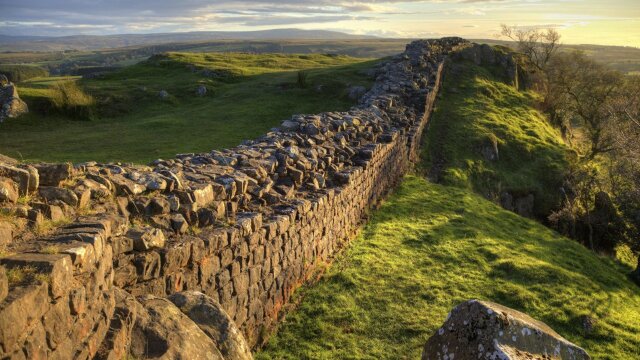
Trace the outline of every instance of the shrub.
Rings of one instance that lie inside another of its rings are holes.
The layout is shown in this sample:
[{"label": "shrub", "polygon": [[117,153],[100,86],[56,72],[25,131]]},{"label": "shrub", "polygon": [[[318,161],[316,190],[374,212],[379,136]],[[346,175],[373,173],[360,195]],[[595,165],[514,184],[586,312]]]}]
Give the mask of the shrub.
[{"label": "shrub", "polygon": [[306,88],[308,84],[307,82],[308,74],[307,72],[303,71],[298,71],[297,76],[297,83],[298,87],[302,88]]},{"label": "shrub", "polygon": [[0,73],[6,76],[11,82],[18,83],[32,78],[41,77],[45,77],[49,76],[49,72],[45,69],[36,66],[26,65],[0,65]]},{"label": "shrub", "polygon": [[56,111],[74,118],[89,120],[93,118],[94,114],[95,101],[93,97],[85,92],[78,86],[76,82],[70,81],[66,82],[58,82],[52,89],[52,94],[50,100],[52,109]]}]

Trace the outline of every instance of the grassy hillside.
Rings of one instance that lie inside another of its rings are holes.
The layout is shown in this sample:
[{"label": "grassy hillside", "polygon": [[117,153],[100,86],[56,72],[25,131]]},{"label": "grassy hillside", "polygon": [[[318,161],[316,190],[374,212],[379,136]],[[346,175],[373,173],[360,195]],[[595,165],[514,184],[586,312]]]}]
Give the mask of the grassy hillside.
[{"label": "grassy hillside", "polygon": [[[504,83],[489,69],[465,63],[449,68],[426,136],[423,153],[423,175],[435,173],[446,185],[433,184],[417,174],[406,176],[402,185],[374,214],[362,232],[326,271],[320,282],[297,291],[298,308],[292,311],[257,359],[418,359],[425,341],[439,328],[454,305],[473,298],[494,301],[525,312],[549,325],[563,336],[581,346],[597,359],[636,359],[640,357],[640,289],[625,276],[631,269],[596,254],[536,222],[502,209],[492,201],[500,192],[535,193],[538,212],[553,206],[568,151],[557,133],[534,108],[535,94],[518,92]],[[482,153],[483,146],[493,141],[497,143],[499,160],[487,160]],[[598,319],[593,332],[585,333],[581,318],[586,315]]]},{"label": "grassy hillside", "polygon": [[[569,153],[559,134],[534,107],[538,95],[532,92],[519,92],[513,87],[506,84],[488,68],[476,66],[470,63],[452,64],[445,76],[445,83],[429,126],[423,149],[423,158],[431,176],[437,178],[439,182],[469,189],[497,201],[502,193],[508,192],[515,197],[525,196],[531,193],[535,196],[535,212],[540,216],[545,216],[558,204],[560,188],[566,166],[566,157]],[[493,149],[493,144],[497,145],[498,159],[492,160],[483,155],[483,149]]]},{"label": "grassy hillside", "polygon": [[[346,110],[356,102],[347,97],[349,85],[370,85],[372,79],[364,73],[375,61],[344,56],[314,55],[295,55],[199,54],[169,53],[95,79],[80,80],[80,84],[97,102],[97,115],[92,121],[81,121],[53,112],[46,114],[38,110],[40,105],[47,103],[52,94],[52,86],[57,78],[34,79],[18,85],[20,93],[34,111],[23,117],[0,124],[0,153],[27,160],[118,161],[145,163],[158,157],[173,157],[176,153],[206,151],[216,148],[235,146],[244,140],[259,136],[295,113],[311,113],[333,110]],[[307,71],[306,85],[302,87],[297,83],[298,69]],[[196,97],[195,92],[199,85],[205,85],[209,91],[205,97]],[[168,91],[169,97],[164,100],[157,95],[162,90]]]},{"label": "grassy hillside", "polygon": [[[601,258],[575,242],[561,236],[536,222],[522,218],[464,189],[433,184],[418,176],[407,176],[401,186],[374,215],[359,237],[333,262],[320,282],[295,293],[302,300],[298,309],[290,313],[265,350],[256,355],[256,359],[418,359],[425,342],[444,321],[451,308],[465,300],[474,298],[494,301],[517,309],[545,322],[565,337],[583,347],[596,359],[636,359],[640,357],[640,289],[626,279],[623,269],[608,259]],[[584,314],[599,319],[592,334],[584,334],[580,318]]]}]

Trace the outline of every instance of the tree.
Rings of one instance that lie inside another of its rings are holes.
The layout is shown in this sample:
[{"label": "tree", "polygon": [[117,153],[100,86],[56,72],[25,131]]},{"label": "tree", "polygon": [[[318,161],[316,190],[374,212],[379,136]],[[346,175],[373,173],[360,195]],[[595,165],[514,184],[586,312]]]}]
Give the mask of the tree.
[{"label": "tree", "polygon": [[588,141],[583,143],[588,146],[583,151],[587,159],[592,159],[601,154],[609,153],[615,149],[615,143],[613,133],[614,120],[620,115],[611,109],[619,97],[622,89],[622,77],[620,73],[610,69],[590,59],[582,51],[556,55],[550,62],[547,70],[549,94],[547,103],[555,114],[561,114],[569,124],[577,123],[582,130]]},{"label": "tree", "polygon": [[550,28],[545,30],[537,29],[524,29],[513,26],[508,26],[502,23],[501,28],[501,35],[506,37],[516,42],[518,51],[528,56],[534,65],[540,70],[544,70],[556,52],[560,44],[560,34],[555,30]]},{"label": "tree", "polygon": [[630,76],[624,79],[621,89],[613,100],[609,102],[608,110],[613,120],[613,140],[615,144],[615,149],[607,164],[609,184],[613,196],[629,227],[625,241],[638,257],[638,262],[635,270],[632,275],[640,285],[640,140],[640,77]]}]

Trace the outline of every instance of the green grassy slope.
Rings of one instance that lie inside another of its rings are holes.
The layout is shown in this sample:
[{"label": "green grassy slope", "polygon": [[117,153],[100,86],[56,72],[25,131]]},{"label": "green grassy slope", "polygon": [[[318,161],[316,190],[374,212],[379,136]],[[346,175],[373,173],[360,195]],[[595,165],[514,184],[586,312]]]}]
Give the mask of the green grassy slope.
[{"label": "green grassy slope", "polygon": [[[256,359],[419,359],[423,344],[445,320],[448,311],[459,303],[474,298],[494,301],[525,312],[549,325],[565,337],[583,347],[596,359],[636,359],[640,357],[640,289],[624,275],[631,269],[598,255],[536,222],[504,210],[490,200],[498,191],[535,192],[538,199],[545,199],[538,209],[552,206],[554,198],[550,193],[561,179],[567,149],[556,132],[533,107],[535,94],[518,92],[501,82],[489,69],[466,64],[446,72],[442,92],[425,138],[422,168],[439,171],[445,185],[431,184],[423,176],[409,175],[398,189],[372,217],[363,231],[335,261],[316,285],[304,287],[294,295],[301,301]],[[487,161],[477,149],[490,137],[497,138],[500,161]],[[593,333],[585,334],[580,320],[584,314],[599,319]]]},{"label": "green grassy slope", "polygon": [[[80,121],[54,114],[44,115],[35,111],[23,117],[0,124],[0,152],[11,156],[28,160],[63,161],[119,161],[145,163],[159,157],[173,157],[176,153],[206,151],[216,148],[235,146],[244,140],[259,136],[295,113],[311,113],[334,110],[348,110],[355,102],[347,97],[348,85],[370,85],[371,79],[363,73],[376,61],[342,56],[308,55],[187,54],[172,53],[167,58],[155,58],[98,79],[81,80],[81,84],[98,102],[98,118],[91,121]],[[50,85],[55,78],[32,80],[19,85],[20,95],[30,104],[45,100],[50,94]],[[308,85],[302,89],[296,83],[298,70],[308,71]],[[200,83],[208,87],[208,95],[201,98],[194,95]],[[160,100],[158,92],[164,89],[172,96],[167,100]],[[217,76],[202,75],[201,69],[216,70]],[[317,88],[318,84],[323,86],[320,92]]]},{"label": "green grassy slope", "polygon": [[[596,359],[637,359],[640,355],[640,289],[627,280],[622,269],[610,260],[599,257],[575,242],[562,237],[536,222],[522,218],[466,190],[429,183],[421,177],[407,176],[401,186],[374,215],[359,237],[335,260],[319,283],[297,292],[296,297],[304,297],[298,309],[290,313],[264,351],[257,354],[256,359],[418,359],[425,342],[444,321],[448,312],[458,303],[474,298],[494,301],[517,309],[545,322],[565,337],[585,348]],[[591,315],[599,319],[593,334],[584,334],[580,319],[580,315]]]},{"label": "green grassy slope", "polygon": [[[533,106],[537,95],[532,92],[520,92],[505,83],[488,68],[476,66],[470,63],[452,65],[445,75],[445,83],[436,105],[425,140],[422,155],[429,172],[439,174],[439,182],[473,190],[492,200],[497,200],[502,192],[509,192],[515,196],[525,196],[532,192],[535,197],[535,213],[542,217],[548,215],[551,209],[558,205],[560,188],[566,166],[566,157],[569,152],[559,134]],[[500,159],[496,161],[486,159],[481,153],[481,149],[496,140]]]}]

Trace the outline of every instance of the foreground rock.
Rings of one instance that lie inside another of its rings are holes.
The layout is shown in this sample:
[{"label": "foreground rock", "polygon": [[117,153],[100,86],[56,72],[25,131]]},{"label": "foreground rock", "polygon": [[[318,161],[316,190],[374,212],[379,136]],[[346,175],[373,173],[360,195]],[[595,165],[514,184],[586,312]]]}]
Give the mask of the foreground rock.
[{"label": "foreground rock", "polygon": [[136,359],[201,359],[205,360],[224,359],[218,350],[215,343],[190,319],[185,315],[169,300],[152,296],[138,297],[140,303],[136,303],[136,319],[132,332],[130,354]]},{"label": "foreground rock", "polygon": [[426,343],[423,350],[422,359],[464,360],[491,359],[590,359],[589,355],[581,348],[563,338],[547,325],[525,314],[498,304],[484,301],[470,300],[455,307],[443,325]]},{"label": "foreground rock", "polygon": [[185,314],[192,320],[217,344],[218,348],[226,360],[249,360],[253,358],[244,337],[233,321],[218,302],[199,292],[191,291],[188,291],[172,295],[168,298]]},{"label": "foreground rock", "polygon": [[13,83],[9,82],[4,75],[0,74],[0,123],[9,118],[15,118],[29,111],[26,103],[19,98],[17,87]]}]

